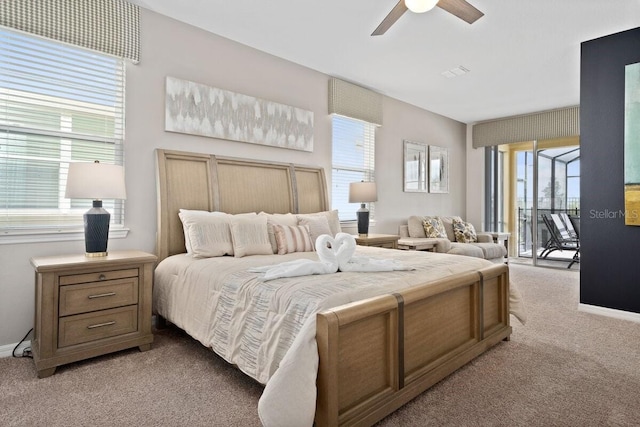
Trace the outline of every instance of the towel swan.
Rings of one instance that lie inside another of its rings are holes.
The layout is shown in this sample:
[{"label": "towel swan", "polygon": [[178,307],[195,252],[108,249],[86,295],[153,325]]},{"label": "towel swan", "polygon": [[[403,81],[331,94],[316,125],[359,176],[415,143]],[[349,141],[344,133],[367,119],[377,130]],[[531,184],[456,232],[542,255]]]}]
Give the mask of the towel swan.
[{"label": "towel swan", "polygon": [[294,277],[318,274],[331,274],[339,271],[346,272],[376,272],[400,270],[412,270],[413,268],[403,266],[395,261],[353,256],[356,250],[356,242],[354,237],[346,233],[337,233],[335,237],[325,234],[318,236],[315,243],[316,252],[320,261],[316,261],[305,259],[290,261],[274,265],[251,268],[249,272],[265,273],[260,279],[264,281],[285,277]]}]

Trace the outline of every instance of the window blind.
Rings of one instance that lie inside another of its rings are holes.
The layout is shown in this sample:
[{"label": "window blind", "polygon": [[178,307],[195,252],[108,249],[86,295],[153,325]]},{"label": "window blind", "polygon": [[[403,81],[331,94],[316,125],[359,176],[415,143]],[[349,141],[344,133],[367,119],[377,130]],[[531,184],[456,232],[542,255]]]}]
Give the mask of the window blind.
[{"label": "window blind", "polygon": [[[0,230],[7,234],[12,230],[37,229],[77,229],[82,227],[84,214],[91,206],[91,200],[68,200],[64,196],[69,162],[98,160],[104,163],[123,165],[124,103],[124,65],[122,59],[0,28]],[[112,225],[122,225],[124,217],[124,205],[122,201],[106,200],[102,204],[111,214]]]},{"label": "window blind", "polygon": [[[360,208],[360,204],[349,203],[349,186],[350,182],[369,181],[374,182],[375,168],[375,124],[336,115],[332,115],[332,209],[338,209],[340,221],[356,221],[356,211]],[[373,204],[369,204],[370,216],[373,220],[374,214]]]}]

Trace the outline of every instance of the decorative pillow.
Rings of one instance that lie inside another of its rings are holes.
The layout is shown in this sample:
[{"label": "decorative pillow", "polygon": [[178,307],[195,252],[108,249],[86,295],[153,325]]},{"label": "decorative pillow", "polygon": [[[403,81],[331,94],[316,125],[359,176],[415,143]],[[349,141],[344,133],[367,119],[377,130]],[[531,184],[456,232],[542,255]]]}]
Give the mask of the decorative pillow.
[{"label": "decorative pillow", "polygon": [[289,226],[277,225],[273,225],[275,236],[277,243],[277,254],[282,255],[295,252],[309,252],[314,251],[314,246],[310,236],[308,225]]},{"label": "decorative pillow", "polygon": [[457,242],[464,243],[472,243],[477,242],[477,235],[474,226],[470,223],[462,221],[460,218],[453,218],[453,227],[456,239]]},{"label": "decorative pillow", "polygon": [[237,257],[243,257],[248,255],[273,254],[273,250],[270,243],[267,228],[267,217],[263,215],[254,215],[250,216],[244,215],[233,215],[230,222],[234,256]]},{"label": "decorative pillow", "polygon": [[212,212],[180,209],[179,216],[183,224],[186,252],[196,258],[216,257],[226,255],[233,255],[233,248],[229,226],[229,215],[221,212]]},{"label": "decorative pillow", "polygon": [[298,224],[308,226],[311,238],[314,243],[320,235],[327,234],[333,236],[329,223],[326,216],[322,215],[306,215],[301,218],[298,216],[299,220]]},{"label": "decorative pillow", "polygon": [[446,229],[445,231],[444,225],[439,217],[433,217],[427,216],[423,218],[423,227],[427,238],[447,238]]},{"label": "decorative pillow", "polygon": [[264,212],[260,212],[259,215],[265,215],[267,218],[267,226],[269,238],[274,254],[278,252],[278,247],[273,227],[275,225],[295,226],[298,224],[298,220],[296,216],[290,213],[284,214],[269,214]]},{"label": "decorative pillow", "polygon": [[407,225],[408,225],[408,229],[409,237],[414,238],[426,238],[425,229],[423,223],[424,216],[417,216],[413,215],[409,217]]},{"label": "decorative pillow", "polygon": [[327,219],[331,233],[328,233],[334,238],[336,234],[342,232],[338,212],[338,210],[332,210],[330,211],[324,211],[315,213],[305,214],[298,214],[297,216],[299,221],[304,218],[311,216],[315,217],[318,216],[325,216]]}]

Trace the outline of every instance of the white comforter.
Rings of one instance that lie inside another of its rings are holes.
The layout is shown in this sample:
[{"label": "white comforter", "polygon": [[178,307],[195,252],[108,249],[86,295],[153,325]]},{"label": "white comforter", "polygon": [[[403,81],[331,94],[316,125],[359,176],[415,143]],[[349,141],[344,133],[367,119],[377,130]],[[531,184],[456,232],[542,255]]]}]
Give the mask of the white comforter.
[{"label": "white comforter", "polygon": [[[358,300],[412,286],[458,273],[475,270],[491,265],[488,261],[464,256],[363,247],[358,247],[356,255],[393,260],[415,271],[396,271],[369,273],[347,272],[261,281],[258,274],[247,271],[252,268],[300,259],[318,260],[316,252],[281,255],[259,255],[240,258],[226,257],[194,259],[186,255],[176,255],[163,260],[156,269],[154,289],[154,310],[250,376],[266,386],[259,403],[259,414],[264,426],[311,426],[314,420],[318,361],[317,347],[315,339],[316,313],[322,310]],[[510,306],[511,312],[524,322],[525,315],[520,296],[512,284]]]}]

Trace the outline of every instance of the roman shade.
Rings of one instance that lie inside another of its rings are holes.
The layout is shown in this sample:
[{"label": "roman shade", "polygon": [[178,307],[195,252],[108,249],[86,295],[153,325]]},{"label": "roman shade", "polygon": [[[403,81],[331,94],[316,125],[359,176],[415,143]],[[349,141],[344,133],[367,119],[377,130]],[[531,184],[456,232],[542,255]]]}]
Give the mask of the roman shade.
[{"label": "roman shade", "polygon": [[474,148],[537,140],[543,140],[573,136],[578,136],[580,132],[580,106],[574,106],[565,108],[505,118],[483,122],[473,125],[472,134],[472,143]]},{"label": "roman shade", "polygon": [[332,77],[329,81],[329,114],[336,114],[363,121],[374,124],[378,126],[382,126],[382,95],[368,89]]},{"label": "roman shade", "polygon": [[122,0],[2,0],[0,4],[0,25],[48,38],[123,58],[129,59],[135,63],[139,62],[139,7]]}]

